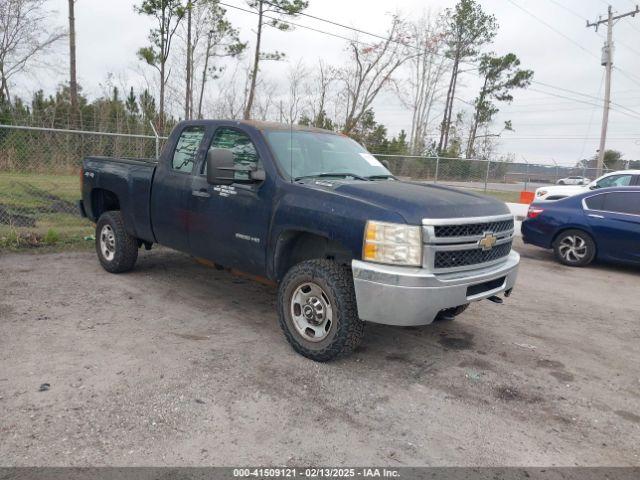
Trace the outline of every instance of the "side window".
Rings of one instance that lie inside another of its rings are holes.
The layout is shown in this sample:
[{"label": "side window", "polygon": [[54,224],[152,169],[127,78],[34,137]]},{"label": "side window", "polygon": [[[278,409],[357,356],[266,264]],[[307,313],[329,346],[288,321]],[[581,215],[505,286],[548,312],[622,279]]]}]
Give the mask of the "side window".
[{"label": "side window", "polygon": [[602,194],[600,195],[596,195],[586,198],[585,202],[588,208],[592,210],[602,210],[604,206],[605,197],[608,195]]},{"label": "side window", "polygon": [[194,163],[197,152],[205,133],[204,127],[200,126],[192,126],[184,129],[179,137],[173,157],[172,162],[172,169],[183,172],[191,172],[193,168]]},{"label": "side window", "polygon": [[596,185],[600,188],[628,186],[631,184],[633,176],[629,174],[630,175],[614,175],[605,178],[599,181]]},{"label": "side window", "polygon": [[640,215],[640,193],[634,192],[618,192],[607,194],[604,204],[604,210],[612,212],[631,214]]},{"label": "side window", "polygon": [[[241,131],[232,128],[222,127],[215,132],[210,148],[220,148],[232,150],[235,166],[244,168],[248,170],[259,168],[259,157],[254,145],[247,134]],[[235,172],[233,177],[237,180],[248,180],[249,176],[248,172]],[[206,161],[202,172],[206,174]]]}]

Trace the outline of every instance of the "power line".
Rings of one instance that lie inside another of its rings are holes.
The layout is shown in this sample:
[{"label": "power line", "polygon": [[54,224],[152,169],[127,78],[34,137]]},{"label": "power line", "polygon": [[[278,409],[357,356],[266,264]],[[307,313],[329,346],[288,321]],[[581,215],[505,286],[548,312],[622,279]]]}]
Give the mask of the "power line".
[{"label": "power line", "polygon": [[[532,82],[546,87],[581,96],[600,101],[604,100],[600,97],[587,94],[574,90],[568,89],[543,82],[537,81],[532,81]],[[621,109],[626,110],[633,114],[640,116],[640,111],[636,111],[615,102],[609,102],[613,105]]]},{"label": "power line", "polygon": [[[371,47],[375,45],[359,41],[354,41],[353,39],[336,34],[300,24],[287,20],[278,19],[274,17],[263,14],[263,17],[272,20],[276,20],[280,22],[319,33],[337,38],[348,41],[360,44]],[[247,13],[255,15],[259,15],[259,13],[251,10],[236,6],[221,2],[219,2],[220,5]]]},{"label": "power line", "polygon": [[510,3],[527,14],[535,19],[556,33],[561,36],[574,45],[591,56],[598,58],[599,57],[576,41],[551,25],[547,22],[523,7],[515,2],[514,0],[508,0]]},{"label": "power line", "polygon": [[[595,112],[597,107],[594,107],[591,112],[587,129],[579,158],[582,158],[585,150],[588,137],[591,131],[592,123]],[[604,73],[603,73],[598,91],[597,96],[599,97],[604,81]]]},{"label": "power line", "polygon": [[[304,16],[338,26],[356,32],[364,34],[412,49],[418,51],[417,58],[423,55],[422,50],[417,47],[392,38],[386,37],[357,28],[348,26],[326,19],[301,12],[298,15]],[[330,36],[353,43],[373,48],[377,45],[359,40],[312,27],[287,20],[282,19],[263,14],[263,17],[268,19],[273,20],[318,33]],[[254,15],[259,15],[258,12],[233,5],[222,2],[219,2],[220,5]],[[478,70],[478,66],[473,63],[461,60],[460,64],[472,67],[459,73]],[[450,58],[445,54],[430,52],[428,53],[432,55],[443,58]],[[278,7],[270,1],[261,0],[267,4]]]}]

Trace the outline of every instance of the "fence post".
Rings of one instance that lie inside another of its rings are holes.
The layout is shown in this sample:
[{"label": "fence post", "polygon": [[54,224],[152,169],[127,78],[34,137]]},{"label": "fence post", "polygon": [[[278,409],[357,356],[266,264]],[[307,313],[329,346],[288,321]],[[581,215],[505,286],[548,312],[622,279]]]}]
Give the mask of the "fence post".
[{"label": "fence post", "polygon": [[151,120],[149,120],[149,123],[152,129],[155,136],[155,148],[156,160],[159,160],[159,144],[160,138]]},{"label": "fence post", "polygon": [[440,159],[438,154],[436,157],[436,163],[435,174],[434,183],[436,183],[438,182],[439,166],[439,161]]},{"label": "fence post", "polygon": [[529,175],[530,177],[529,170],[529,165],[528,160],[527,162],[525,158],[526,166],[526,174],[525,178],[524,191],[528,191]]},{"label": "fence post", "polygon": [[487,160],[487,167],[485,176],[484,189],[485,194],[487,191],[487,187],[490,171],[491,161],[489,160]]}]

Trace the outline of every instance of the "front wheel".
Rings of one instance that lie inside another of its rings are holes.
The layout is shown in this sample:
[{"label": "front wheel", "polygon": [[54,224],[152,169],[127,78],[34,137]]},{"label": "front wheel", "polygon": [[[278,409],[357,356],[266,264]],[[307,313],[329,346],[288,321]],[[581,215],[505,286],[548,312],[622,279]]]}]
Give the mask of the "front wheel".
[{"label": "front wheel", "polygon": [[328,260],[311,260],[300,263],[289,270],[280,284],[278,295],[279,323],[287,339],[296,352],[315,361],[329,361],[352,352],[359,344],[363,335],[363,323],[358,316],[352,276],[349,268]]},{"label": "front wheel", "polygon": [[556,259],[562,263],[569,266],[582,267],[591,263],[595,257],[596,251],[596,245],[590,235],[583,231],[579,230],[568,230],[561,233],[554,242],[553,247]]},{"label": "front wheel", "polygon": [[119,273],[128,271],[132,269],[136,262],[138,254],[138,243],[137,239],[127,233],[124,226],[124,222],[120,211],[109,211],[102,214],[97,222],[95,235],[96,247],[98,258],[103,268],[111,273]]}]

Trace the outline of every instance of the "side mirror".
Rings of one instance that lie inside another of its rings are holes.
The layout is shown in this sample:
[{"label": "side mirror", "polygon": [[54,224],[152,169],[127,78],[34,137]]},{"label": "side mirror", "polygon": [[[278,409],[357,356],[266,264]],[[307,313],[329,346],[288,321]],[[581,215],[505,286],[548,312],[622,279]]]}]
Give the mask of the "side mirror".
[{"label": "side mirror", "polygon": [[229,149],[213,148],[207,152],[207,182],[210,184],[217,184],[228,185],[234,182],[234,173],[235,169],[233,153]]}]

